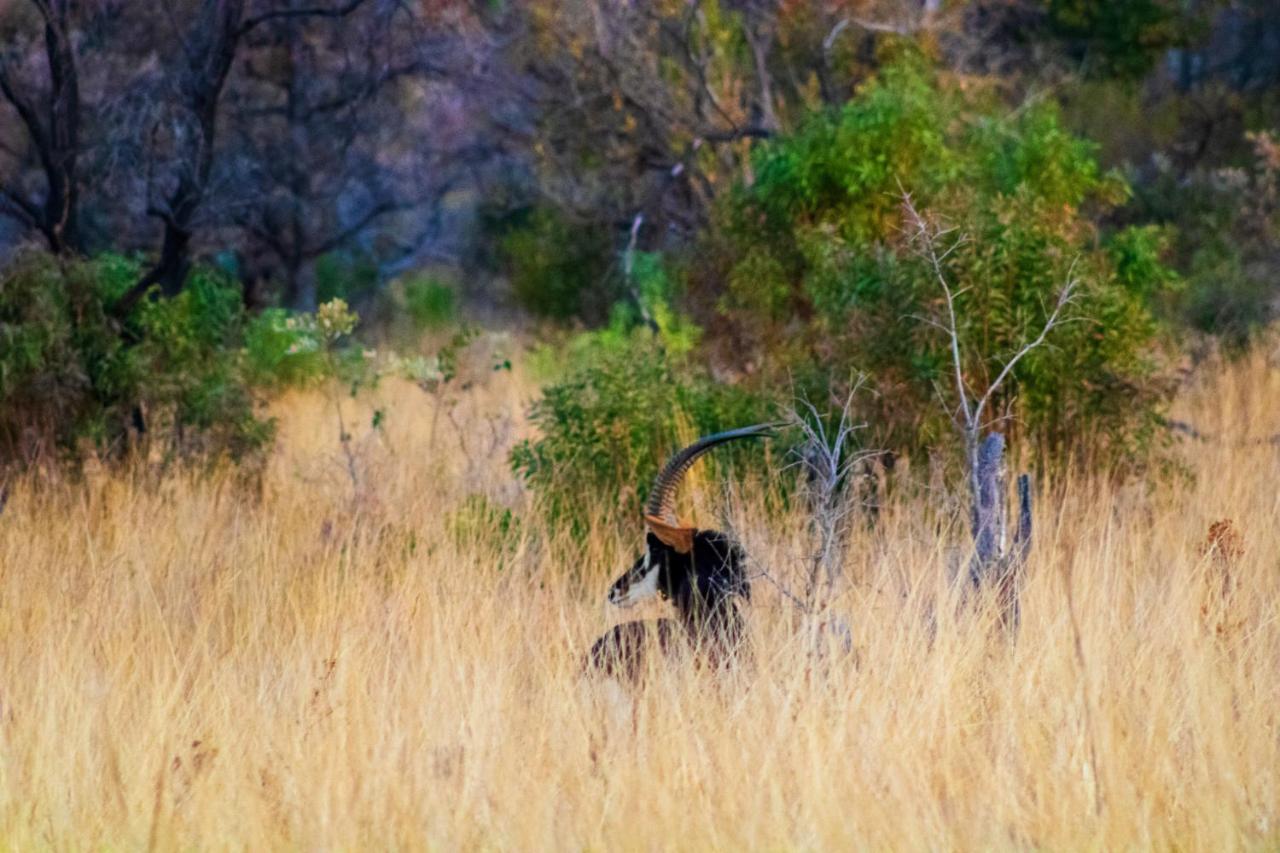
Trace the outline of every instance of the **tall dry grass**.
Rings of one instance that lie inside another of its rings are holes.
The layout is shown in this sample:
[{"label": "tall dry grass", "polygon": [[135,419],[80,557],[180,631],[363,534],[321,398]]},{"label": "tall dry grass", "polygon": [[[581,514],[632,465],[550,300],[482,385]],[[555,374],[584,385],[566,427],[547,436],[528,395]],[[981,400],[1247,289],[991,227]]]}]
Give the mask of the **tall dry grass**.
[{"label": "tall dry grass", "polygon": [[[1280,845],[1280,541],[1276,446],[1251,440],[1280,430],[1280,375],[1261,356],[1209,374],[1183,395],[1179,412],[1221,439],[1182,452],[1192,477],[1119,485],[1098,479],[1042,484],[1020,636],[1009,644],[980,616],[952,616],[944,579],[963,532],[940,522],[943,498],[890,501],[876,527],[855,530],[846,557],[847,586],[834,605],[853,630],[856,658],[815,660],[795,631],[784,599],[758,581],[750,611],[755,663],[720,681],[683,669],[660,671],[633,703],[577,679],[581,652],[616,617],[602,602],[607,580],[633,558],[641,533],[602,533],[573,552],[530,520],[497,545],[455,514],[470,493],[520,506],[503,454],[526,429],[520,414],[534,387],[519,376],[497,375],[444,410],[414,387],[385,386],[386,436],[357,440],[359,490],[354,490],[337,450],[335,421],[323,397],[300,396],[281,403],[282,445],[257,497],[232,479],[93,475],[84,484],[17,483],[0,521],[0,838],[8,848],[554,849],[1274,849]],[[806,553],[803,518],[767,514],[757,490],[741,490],[729,510],[757,562],[784,576]],[[1241,541],[1204,552],[1209,524],[1229,518]],[[719,489],[708,484],[698,515],[713,524]]]}]

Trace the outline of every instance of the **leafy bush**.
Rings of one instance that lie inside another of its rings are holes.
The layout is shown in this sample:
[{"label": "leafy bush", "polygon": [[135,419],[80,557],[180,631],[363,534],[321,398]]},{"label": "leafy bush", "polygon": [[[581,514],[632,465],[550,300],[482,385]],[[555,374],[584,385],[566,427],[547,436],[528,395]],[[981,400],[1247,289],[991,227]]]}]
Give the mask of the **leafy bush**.
[{"label": "leafy bush", "polygon": [[431,277],[414,277],[404,282],[403,287],[405,309],[417,329],[438,329],[448,325],[456,319],[457,309],[455,292],[451,286]]},{"label": "leafy bush", "polygon": [[702,336],[702,330],[674,307],[679,280],[668,271],[660,253],[637,252],[633,261],[634,289],[642,304],[630,298],[616,303],[609,315],[609,322],[599,329],[575,333],[535,348],[529,362],[535,374],[552,381],[559,380],[603,353],[627,350],[633,345],[632,339],[641,327],[653,333],[653,344],[666,358],[684,362],[691,358]]},{"label": "leafy bush", "polygon": [[368,253],[357,251],[353,252],[330,252],[318,258],[315,263],[316,302],[320,305],[338,298],[349,302],[360,299],[374,292],[379,282],[378,265]]},{"label": "leafy bush", "polygon": [[606,316],[618,293],[605,284],[610,264],[609,234],[599,227],[575,225],[548,209],[536,209],[523,222],[511,228],[501,239],[501,252],[516,297],[522,306],[536,315],[557,320],[581,318],[596,322]]},{"label": "leafy bush", "polygon": [[112,254],[83,262],[32,254],[22,257],[0,277],[0,467],[20,467],[53,459],[76,461],[89,449],[106,458],[120,458],[134,450],[160,450],[166,459],[256,458],[272,437],[272,424],[259,416],[249,370],[241,350],[246,326],[238,289],[209,271],[195,270],[182,293],[171,299],[142,303],[120,323],[109,310],[141,273],[138,263]]},{"label": "leafy bush", "polygon": [[1064,44],[1074,59],[1085,64],[1085,70],[1092,74],[1137,80],[1145,75],[1168,50],[1185,42],[1194,24],[1191,4],[1172,3],[1167,0],[1126,0],[1120,3],[1109,0],[1049,0],[1047,7],[1050,33]]},{"label": "leafy bush", "polygon": [[246,325],[244,339],[246,366],[254,384],[270,387],[302,386],[315,383],[325,376],[327,367],[322,343],[310,328],[298,320],[298,315],[284,309],[270,308],[250,319]]},{"label": "leafy bush", "polygon": [[[720,304],[736,330],[772,356],[762,381],[793,375],[815,399],[837,388],[855,370],[866,372],[879,396],[865,415],[886,445],[917,451],[935,445],[951,429],[946,409],[952,405],[949,339],[935,327],[942,304],[939,271],[956,291],[957,322],[965,348],[964,376],[973,386],[984,387],[1013,352],[1041,328],[1068,279],[1079,280],[1071,322],[1057,329],[1047,345],[1019,363],[996,410],[1016,416],[1011,428],[1055,456],[1088,446],[1128,457],[1146,449],[1164,390],[1152,356],[1158,330],[1149,307],[1156,295],[1175,285],[1175,277],[1161,262],[1166,234],[1148,227],[1107,234],[1095,223],[1127,195],[1122,178],[1099,170],[1090,144],[1063,131],[1053,106],[1039,103],[1011,113],[979,95],[944,90],[920,62],[909,57],[888,66],[840,111],[816,115],[796,134],[765,145],[755,165],[755,183],[741,187],[721,213],[692,282],[729,282]],[[939,270],[909,237],[902,204],[904,191],[938,226],[952,228]]]},{"label": "leafy bush", "polygon": [[1165,301],[1171,317],[1201,332],[1217,335],[1233,347],[1242,347],[1275,318],[1280,272],[1280,140],[1266,132],[1246,135],[1254,148],[1247,167],[1194,172],[1186,176],[1177,175],[1169,162],[1159,159],[1156,175],[1140,187],[1126,213],[1139,219],[1167,224],[1172,228],[1174,262],[1185,273],[1186,287]]},{"label": "leafy bush", "polygon": [[[604,515],[631,520],[639,516],[653,476],[672,451],[699,435],[768,419],[770,408],[768,401],[716,382],[684,360],[671,355],[648,329],[638,328],[631,331],[583,337],[571,349],[573,365],[562,379],[547,386],[530,413],[542,436],[520,443],[512,453],[512,465],[533,489],[550,521],[581,529],[594,509],[604,508]],[[732,456],[731,448],[719,457]]]}]

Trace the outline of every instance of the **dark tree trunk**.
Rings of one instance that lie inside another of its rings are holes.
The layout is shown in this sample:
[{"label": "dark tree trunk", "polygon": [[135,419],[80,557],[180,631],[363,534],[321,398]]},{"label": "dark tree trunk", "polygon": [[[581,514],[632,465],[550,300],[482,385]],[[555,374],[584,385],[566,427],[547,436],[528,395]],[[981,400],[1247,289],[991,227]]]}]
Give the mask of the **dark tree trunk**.
[{"label": "dark tree trunk", "polygon": [[69,0],[52,0],[36,4],[44,20],[45,57],[48,65],[51,84],[44,114],[20,89],[20,85],[0,66],[0,93],[15,109],[37,154],[46,182],[47,192],[42,204],[26,198],[15,190],[0,187],[0,197],[26,226],[39,230],[52,252],[61,253],[79,250],[77,161],[79,153],[81,107],[78,72],[69,19]]},{"label": "dark tree trunk", "polygon": [[[186,34],[187,49],[177,73],[180,108],[192,119],[193,131],[173,188],[161,203],[152,206],[149,212],[165,224],[162,251],[155,265],[135,284],[120,302],[116,315],[123,316],[156,284],[167,297],[180,293],[190,268],[197,214],[206,198],[215,157],[220,100],[242,40],[249,32],[270,22],[298,18],[344,18],[369,0],[349,0],[329,6],[284,4],[251,17],[245,15],[246,0],[204,0],[197,18]],[[299,288],[305,291],[305,277]]]},{"label": "dark tree trunk", "polygon": [[303,260],[298,265],[291,268],[288,274],[288,284],[287,303],[289,307],[299,311],[314,311],[318,304],[318,293],[314,260]]},{"label": "dark tree trunk", "polygon": [[45,164],[49,192],[44,211],[44,230],[52,250],[62,252],[79,248],[77,221],[78,193],[76,167],[79,150],[80,100],[78,76],[74,51],[71,41],[67,11],[69,0],[49,4],[50,14],[46,19],[45,40],[52,84],[50,103],[48,152]]},{"label": "dark tree trunk", "polygon": [[155,264],[123,297],[117,307],[117,315],[125,316],[153,286],[159,285],[163,296],[173,296],[180,292],[190,268],[194,218],[205,196],[214,160],[219,102],[244,29],[243,12],[245,0],[205,0],[196,24],[188,35],[193,48],[184,55],[186,66],[178,74],[183,109],[193,118],[196,130],[174,188],[161,205],[152,207],[149,212],[165,223],[161,253]]},{"label": "dark tree trunk", "polygon": [[159,285],[161,293],[166,297],[171,297],[180,293],[191,266],[190,251],[191,231],[176,225],[166,225],[160,257],[152,268],[137,286],[144,292],[153,285]]}]

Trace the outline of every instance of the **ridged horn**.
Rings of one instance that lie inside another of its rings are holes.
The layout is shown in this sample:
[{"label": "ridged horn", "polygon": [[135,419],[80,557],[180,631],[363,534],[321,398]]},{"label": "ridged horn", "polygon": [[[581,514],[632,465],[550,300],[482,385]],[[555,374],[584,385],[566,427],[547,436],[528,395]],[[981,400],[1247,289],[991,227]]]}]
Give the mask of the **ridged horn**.
[{"label": "ridged horn", "polygon": [[675,511],[675,492],[686,472],[699,457],[714,447],[733,440],[769,436],[779,424],[765,423],[726,431],[703,437],[672,456],[655,479],[646,508],[645,515],[673,528],[680,527]]}]

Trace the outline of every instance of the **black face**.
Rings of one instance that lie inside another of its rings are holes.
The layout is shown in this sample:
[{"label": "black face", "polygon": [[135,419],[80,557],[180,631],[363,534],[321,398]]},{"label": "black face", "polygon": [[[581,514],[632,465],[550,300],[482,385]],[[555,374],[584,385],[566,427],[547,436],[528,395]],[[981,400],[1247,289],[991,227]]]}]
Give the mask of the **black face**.
[{"label": "black face", "polygon": [[699,603],[713,606],[736,594],[749,598],[750,588],[745,573],[743,552],[727,536],[715,531],[700,531],[695,534],[692,553],[683,554],[664,544],[652,533],[647,534],[645,552],[632,567],[614,582],[608,596],[610,603],[625,608],[655,596],[673,600],[682,611]]}]

